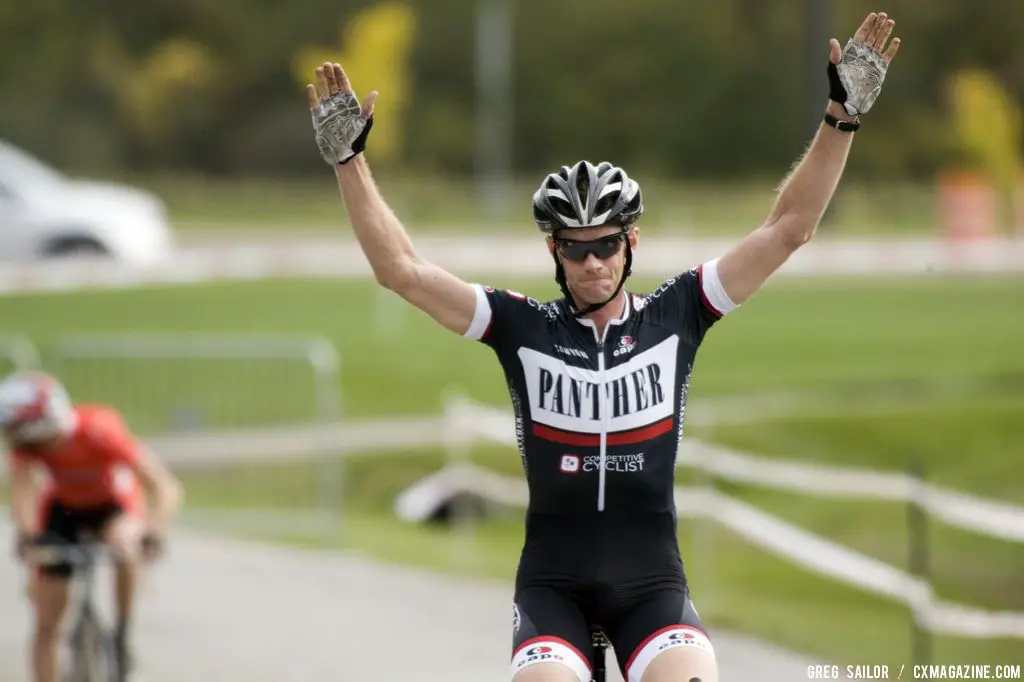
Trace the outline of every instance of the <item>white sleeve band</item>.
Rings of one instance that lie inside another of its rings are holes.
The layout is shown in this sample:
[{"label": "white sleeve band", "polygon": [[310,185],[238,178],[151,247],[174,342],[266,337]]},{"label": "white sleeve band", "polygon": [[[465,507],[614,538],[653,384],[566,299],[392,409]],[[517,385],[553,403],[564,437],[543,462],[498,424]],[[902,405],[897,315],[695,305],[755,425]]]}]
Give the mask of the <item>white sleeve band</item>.
[{"label": "white sleeve band", "polygon": [[703,264],[701,271],[701,286],[705,300],[718,314],[723,316],[738,307],[729,297],[722,284],[717,271],[718,257]]},{"label": "white sleeve band", "polygon": [[474,340],[478,340],[482,339],[491,323],[492,313],[489,301],[483,287],[477,283],[473,285],[476,296],[476,302],[474,314],[469,327],[463,336]]}]

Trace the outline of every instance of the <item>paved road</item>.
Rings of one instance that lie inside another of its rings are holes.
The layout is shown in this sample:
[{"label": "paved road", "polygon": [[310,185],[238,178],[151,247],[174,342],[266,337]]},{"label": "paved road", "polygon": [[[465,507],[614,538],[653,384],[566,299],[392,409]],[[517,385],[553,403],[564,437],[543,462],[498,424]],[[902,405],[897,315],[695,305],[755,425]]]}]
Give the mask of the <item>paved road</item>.
[{"label": "paved road", "polygon": [[[174,535],[171,556],[148,577],[141,600],[136,640],[141,663],[140,682],[263,682],[339,680],[406,680],[460,682],[502,682],[507,679],[511,595],[505,585],[450,578],[334,552],[293,550],[183,532]],[[751,639],[712,631],[726,681],[788,682],[805,679],[808,660]],[[27,681],[24,648],[27,636],[28,606],[23,597],[24,572],[4,557],[0,566],[0,682]],[[0,547],[11,547],[10,525],[0,523]]]},{"label": "paved road", "polygon": [[[290,235],[288,240],[241,234],[233,239],[209,237],[200,245],[194,240],[165,262],[139,267],[118,266],[101,259],[79,259],[59,262],[0,264],[0,296],[31,291],[76,291],[86,288],[129,288],[154,285],[292,277],[365,278],[372,274],[364,256],[351,236]],[[968,243],[923,239],[849,239],[820,236],[795,254],[780,270],[779,276],[875,275],[880,274],[917,275],[954,272],[1017,273],[1024,271],[1024,239],[997,239]],[[550,275],[552,265],[538,234],[520,237],[423,235],[416,238],[417,250],[425,258],[468,279],[490,279]],[[721,255],[737,240],[656,236],[643,239],[633,269],[638,276],[662,278],[678,274],[682,269]]]}]

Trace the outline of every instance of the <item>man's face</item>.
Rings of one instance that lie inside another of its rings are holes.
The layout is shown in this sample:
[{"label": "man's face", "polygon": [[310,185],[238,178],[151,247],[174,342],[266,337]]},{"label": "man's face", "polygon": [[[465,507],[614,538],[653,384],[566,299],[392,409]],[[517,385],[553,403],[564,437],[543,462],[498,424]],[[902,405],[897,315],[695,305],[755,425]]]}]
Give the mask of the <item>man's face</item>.
[{"label": "man's face", "polygon": [[619,225],[560,230],[548,239],[549,250],[556,254],[564,269],[567,286],[578,302],[589,305],[603,303],[613,294],[620,281],[625,265],[625,240],[629,240],[631,248],[636,249],[640,230],[634,228],[624,235]]}]

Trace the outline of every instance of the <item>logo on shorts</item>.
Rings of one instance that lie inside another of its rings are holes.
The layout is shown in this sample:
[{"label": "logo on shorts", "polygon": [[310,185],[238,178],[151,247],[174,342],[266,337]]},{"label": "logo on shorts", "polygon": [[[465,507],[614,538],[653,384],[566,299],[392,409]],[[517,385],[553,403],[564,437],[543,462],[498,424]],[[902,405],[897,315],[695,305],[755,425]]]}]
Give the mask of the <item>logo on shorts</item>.
[{"label": "logo on shorts", "polygon": [[699,632],[687,630],[676,630],[663,636],[657,648],[659,652],[663,650],[680,646],[695,647],[699,648],[705,651],[710,651],[710,643],[705,635]]},{"label": "logo on shorts", "polygon": [[563,655],[555,650],[552,646],[544,645],[536,645],[524,651],[517,655],[513,663],[513,669],[516,670],[538,663],[545,662],[562,662],[566,660]]},{"label": "logo on shorts", "polygon": [[511,668],[513,676],[525,667],[541,663],[560,663],[569,667],[583,680],[588,667],[584,659],[576,652],[563,642],[557,640],[557,637],[547,638],[535,637],[523,642],[513,656],[511,663]]},{"label": "logo on shorts", "polygon": [[513,606],[513,623],[512,625],[514,634],[517,634],[520,628],[521,622],[521,617],[518,605],[514,603]]},{"label": "logo on shorts", "polygon": [[560,470],[564,473],[577,473],[580,468],[580,458],[574,455],[564,454],[561,459]]}]

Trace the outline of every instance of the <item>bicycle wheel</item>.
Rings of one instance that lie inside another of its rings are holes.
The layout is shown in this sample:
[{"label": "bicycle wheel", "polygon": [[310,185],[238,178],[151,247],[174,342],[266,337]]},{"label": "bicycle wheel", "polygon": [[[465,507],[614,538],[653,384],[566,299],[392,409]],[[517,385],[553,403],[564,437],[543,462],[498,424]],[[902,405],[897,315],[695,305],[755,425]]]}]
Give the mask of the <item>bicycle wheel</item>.
[{"label": "bicycle wheel", "polygon": [[71,639],[71,649],[72,653],[68,678],[70,682],[119,682],[112,643],[92,609],[86,607],[83,612]]}]

